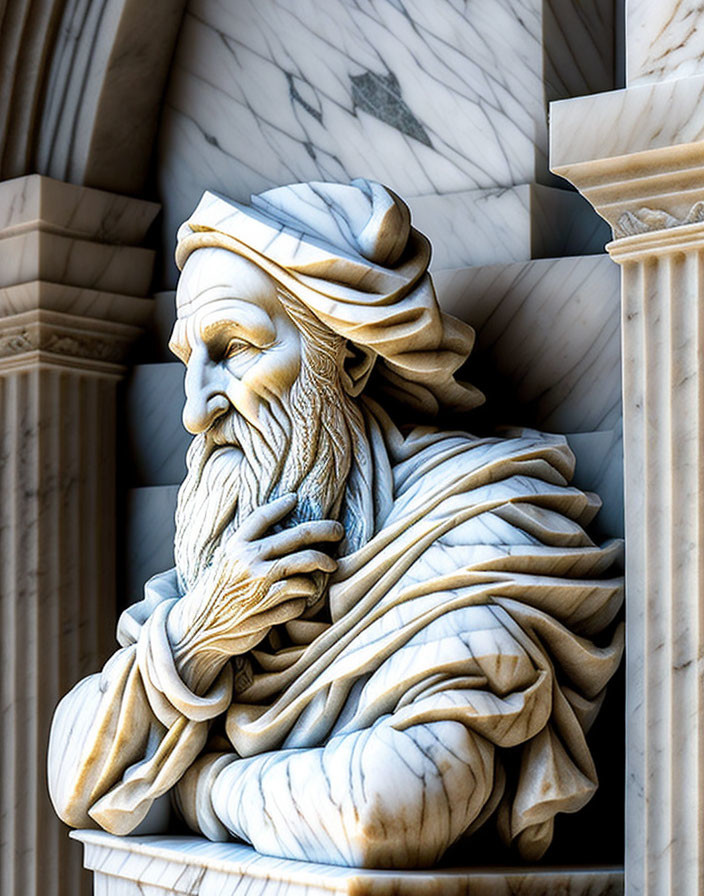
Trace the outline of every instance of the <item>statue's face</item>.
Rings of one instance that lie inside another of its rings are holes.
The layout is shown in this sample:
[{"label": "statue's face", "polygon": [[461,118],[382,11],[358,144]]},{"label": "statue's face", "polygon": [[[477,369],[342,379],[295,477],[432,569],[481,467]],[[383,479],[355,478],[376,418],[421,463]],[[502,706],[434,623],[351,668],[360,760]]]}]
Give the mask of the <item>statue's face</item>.
[{"label": "statue's face", "polygon": [[195,434],[212,430],[215,440],[219,440],[216,422],[233,410],[252,427],[262,427],[262,407],[286,396],[299,375],[301,364],[301,335],[278,299],[274,281],[251,262],[225,249],[207,248],[194,251],[185,264],[177,289],[177,319],[170,342],[171,349],[187,367],[185,379],[186,402],[182,420],[188,431]]},{"label": "statue's face", "polygon": [[344,354],[344,342],[330,332],[327,340],[319,322],[317,337],[295,322],[278,297],[275,282],[251,262],[222,248],[206,248],[195,251],[187,260],[177,289],[177,319],[169,345],[186,366],[184,425],[195,436],[188,455],[188,473],[180,490],[175,547],[176,561],[182,581],[190,587],[231,525],[238,526],[255,508],[281,494],[295,492],[299,501],[290,516],[290,524],[308,519],[338,518],[352,458],[356,416],[340,382],[339,367]]}]

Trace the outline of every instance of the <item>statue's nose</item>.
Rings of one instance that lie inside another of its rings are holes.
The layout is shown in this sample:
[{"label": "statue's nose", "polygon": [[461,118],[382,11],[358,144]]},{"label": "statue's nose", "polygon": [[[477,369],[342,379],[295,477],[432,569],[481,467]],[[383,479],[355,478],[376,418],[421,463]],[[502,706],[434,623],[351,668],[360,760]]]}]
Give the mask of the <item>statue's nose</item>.
[{"label": "statue's nose", "polygon": [[230,403],[219,381],[218,372],[218,365],[211,361],[205,346],[196,346],[192,349],[186,369],[185,382],[186,402],[182,417],[185,428],[192,434],[202,433],[219,417],[229,410]]}]

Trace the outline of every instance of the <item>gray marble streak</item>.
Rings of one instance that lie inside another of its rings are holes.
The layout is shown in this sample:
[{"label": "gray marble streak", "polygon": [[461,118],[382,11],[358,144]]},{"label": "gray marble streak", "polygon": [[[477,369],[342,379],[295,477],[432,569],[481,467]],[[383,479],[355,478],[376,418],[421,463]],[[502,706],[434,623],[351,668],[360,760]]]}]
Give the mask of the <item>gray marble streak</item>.
[{"label": "gray marble streak", "polygon": [[144,583],[152,576],[174,565],[173,546],[175,530],[174,516],[178,490],[178,486],[156,486],[128,490],[125,523],[125,599],[128,604],[142,599]]},{"label": "gray marble streak", "polygon": [[546,168],[546,100],[609,88],[612,84],[612,49],[608,36],[612,12],[608,0],[591,0],[581,5],[581,16],[562,4],[523,0],[499,0],[493,4],[383,0],[331,0],[324,5],[298,4],[291,0],[249,0],[227,5],[211,0],[190,0],[177,46],[160,131],[160,191],[164,199],[164,245],[195,203],[204,185],[240,201],[270,186],[306,180],[347,181],[360,174],[383,182],[405,197],[551,180]]},{"label": "gray marble streak", "polygon": [[212,843],[196,837],[117,837],[97,831],[77,831],[71,835],[84,844],[86,866],[95,872],[96,896],[137,896],[152,891],[158,894],[167,891],[184,896],[221,896],[273,894],[280,896],[322,896],[327,893],[354,896],[467,896],[582,896],[621,896],[623,892],[623,871],[617,868],[562,868],[437,869],[432,871],[374,871],[284,860],[257,854],[251,847],[233,843]]}]

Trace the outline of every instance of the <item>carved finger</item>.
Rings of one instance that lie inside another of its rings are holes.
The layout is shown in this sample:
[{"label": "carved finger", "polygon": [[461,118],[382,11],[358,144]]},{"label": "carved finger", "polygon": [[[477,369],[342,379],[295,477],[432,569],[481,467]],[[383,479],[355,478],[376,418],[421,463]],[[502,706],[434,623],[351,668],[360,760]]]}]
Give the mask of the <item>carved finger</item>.
[{"label": "carved finger", "polygon": [[320,551],[308,549],[281,558],[275,561],[272,575],[274,579],[280,579],[290,576],[317,571],[332,573],[336,570],[338,565],[335,559]]},{"label": "carved finger", "polygon": [[300,616],[306,608],[306,599],[302,597],[296,597],[248,617],[237,626],[236,637],[244,637],[255,633],[274,625],[278,625]]},{"label": "carved finger", "polygon": [[263,538],[260,542],[263,558],[281,557],[291,553],[310,544],[339,541],[344,535],[344,527],[338,522],[330,520],[322,520],[301,523],[283,531]]},{"label": "carved finger", "polygon": [[242,523],[237,533],[238,537],[247,541],[252,541],[261,538],[271,526],[283,519],[296,505],[298,499],[294,493],[288,493],[254,510]]}]

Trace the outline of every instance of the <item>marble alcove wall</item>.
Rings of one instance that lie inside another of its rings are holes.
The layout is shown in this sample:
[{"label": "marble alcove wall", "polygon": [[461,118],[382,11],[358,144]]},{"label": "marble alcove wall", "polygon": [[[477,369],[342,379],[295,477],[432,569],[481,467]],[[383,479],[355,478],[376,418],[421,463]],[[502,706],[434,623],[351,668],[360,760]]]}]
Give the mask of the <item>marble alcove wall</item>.
[{"label": "marble alcove wall", "polygon": [[[618,40],[619,2],[608,0],[188,0],[172,63],[158,133],[156,188],[163,207],[155,322],[125,391],[123,594],[127,603],[138,599],[144,579],[172,564],[173,512],[188,439],[180,424],[184,372],[166,350],[177,274],[172,258],[175,233],[206,187],[245,202],[250,194],[281,183],[319,179],[346,180],[363,174],[389,185],[410,203],[414,222],[434,242],[432,268],[442,306],[477,327],[478,343],[466,375],[487,393],[488,407],[465,425],[471,429],[499,422],[532,426],[566,434],[578,458],[576,484],[599,492],[606,499],[597,523],[603,535],[623,535],[619,298],[619,270],[602,251],[610,232],[584,200],[547,171],[547,102],[620,87]],[[623,863],[623,750],[613,748],[613,731],[623,731],[622,685],[615,685],[592,737],[603,788],[581,815],[562,819],[548,862]]]}]

